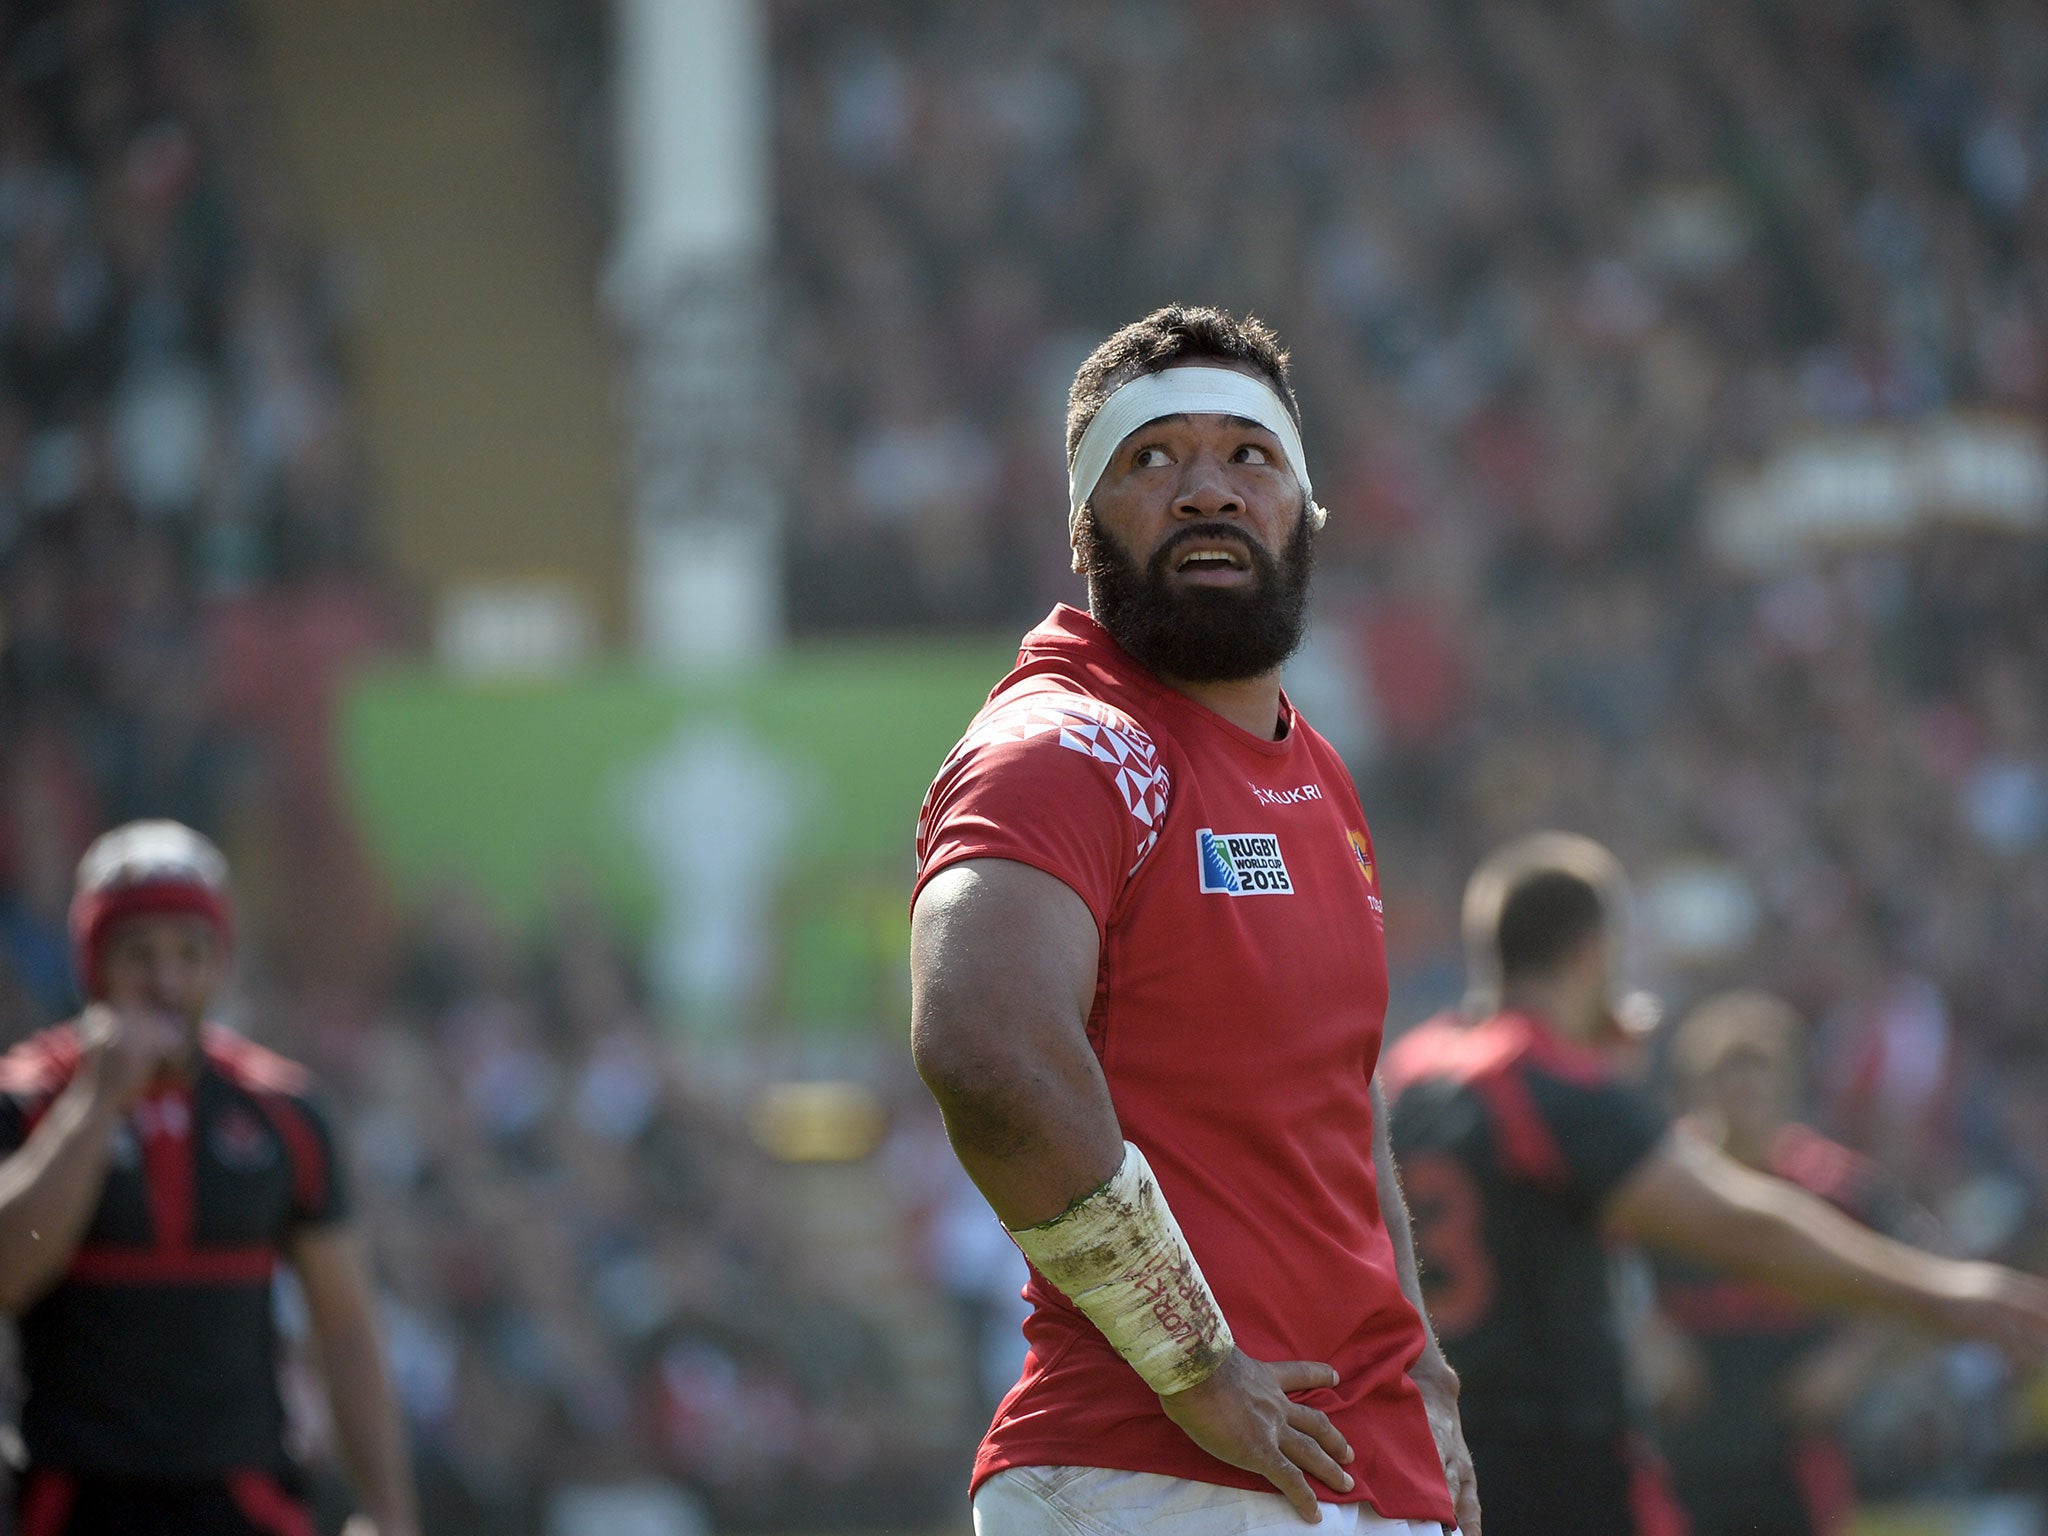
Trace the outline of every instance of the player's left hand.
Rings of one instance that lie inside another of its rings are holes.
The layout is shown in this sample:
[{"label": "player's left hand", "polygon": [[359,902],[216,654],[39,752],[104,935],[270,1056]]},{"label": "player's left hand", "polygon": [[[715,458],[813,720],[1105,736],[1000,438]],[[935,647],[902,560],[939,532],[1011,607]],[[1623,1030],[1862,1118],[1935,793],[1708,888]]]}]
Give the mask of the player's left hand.
[{"label": "player's left hand", "polygon": [[1162,1409],[1199,1447],[1223,1461],[1268,1479],[1307,1524],[1319,1523],[1322,1517],[1317,1496],[1307,1480],[1311,1475],[1335,1492],[1348,1492],[1355,1484],[1342,1465],[1355,1454],[1323,1412],[1293,1400],[1288,1394],[1335,1386],[1339,1377],[1327,1362],[1287,1361],[1262,1363],[1234,1347],[1220,1369],[1199,1384],[1160,1398]]},{"label": "player's left hand", "polygon": [[1461,1536],[1481,1536],[1481,1510],[1473,1461],[1463,1433],[1457,1402],[1459,1388],[1455,1374],[1441,1357],[1419,1361],[1411,1374],[1423,1398],[1430,1426],[1443,1466]]},{"label": "player's left hand", "polygon": [[342,1529],[341,1536],[418,1536],[417,1530],[412,1526],[391,1521],[379,1522],[364,1514],[359,1513],[350,1517]]}]

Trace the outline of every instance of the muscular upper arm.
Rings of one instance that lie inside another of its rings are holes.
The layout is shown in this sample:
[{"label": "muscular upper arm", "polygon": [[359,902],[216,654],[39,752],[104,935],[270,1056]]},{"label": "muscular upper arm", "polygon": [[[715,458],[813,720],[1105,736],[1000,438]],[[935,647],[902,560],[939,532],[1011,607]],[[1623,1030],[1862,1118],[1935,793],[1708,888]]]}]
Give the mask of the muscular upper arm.
[{"label": "muscular upper arm", "polygon": [[1048,1219],[1113,1174],[1122,1154],[1122,1136],[1085,1027],[1095,988],[1099,943],[1094,917],[1079,896],[1059,879],[1015,860],[979,859],[953,864],[929,879],[919,893],[912,915],[912,1046],[917,1066],[941,1108],[957,1152],[998,1213],[1013,1229]]},{"label": "muscular upper arm", "polygon": [[368,1325],[373,1319],[374,1304],[367,1263],[360,1238],[350,1224],[338,1222],[295,1227],[285,1241],[285,1255],[297,1275],[315,1331],[325,1339],[354,1324]]},{"label": "muscular upper arm", "polygon": [[1724,1263],[1738,1255],[1747,1229],[1780,1201],[1781,1183],[1746,1168],[1682,1125],[1674,1125],[1607,1198],[1600,1214],[1609,1233],[1675,1253]]}]

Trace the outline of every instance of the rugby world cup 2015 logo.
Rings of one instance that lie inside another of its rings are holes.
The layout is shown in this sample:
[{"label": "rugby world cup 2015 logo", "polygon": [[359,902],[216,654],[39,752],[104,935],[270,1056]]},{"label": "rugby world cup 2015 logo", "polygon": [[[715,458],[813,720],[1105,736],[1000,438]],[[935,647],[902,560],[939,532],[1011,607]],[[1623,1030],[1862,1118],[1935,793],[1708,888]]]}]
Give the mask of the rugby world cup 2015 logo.
[{"label": "rugby world cup 2015 logo", "polygon": [[1293,893],[1294,888],[1276,835],[1269,833],[1217,833],[1207,828],[1197,829],[1199,881],[1201,893],[1246,896]]}]

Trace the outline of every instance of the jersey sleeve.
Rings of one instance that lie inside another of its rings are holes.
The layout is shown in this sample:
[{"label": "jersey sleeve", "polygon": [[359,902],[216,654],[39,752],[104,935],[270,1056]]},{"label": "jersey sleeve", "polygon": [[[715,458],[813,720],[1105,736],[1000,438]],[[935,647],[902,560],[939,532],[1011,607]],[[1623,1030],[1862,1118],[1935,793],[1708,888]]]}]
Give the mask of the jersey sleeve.
[{"label": "jersey sleeve", "polygon": [[292,1225],[322,1225],[345,1220],[351,1212],[345,1168],[329,1117],[317,1100],[299,1093],[273,1100],[274,1118],[286,1142],[291,1163],[292,1189],[289,1220]]},{"label": "jersey sleeve", "polygon": [[0,1157],[6,1157],[24,1146],[36,1123],[70,1079],[77,1066],[79,1051],[70,1029],[61,1026],[34,1036],[0,1055]]},{"label": "jersey sleeve", "polygon": [[1645,1092],[1613,1077],[1551,1075],[1540,1071],[1530,1073],[1532,1098],[1560,1158],[1573,1201],[1588,1210],[1600,1207],[1657,1146],[1668,1132],[1671,1117]]},{"label": "jersey sleeve", "polygon": [[953,752],[934,781],[919,819],[917,889],[946,866],[972,858],[1007,858],[1045,871],[1072,888],[1104,929],[1125,886],[1152,851],[1171,795],[1168,773],[1150,736],[1120,711],[1078,695],[1031,696],[987,712]]}]

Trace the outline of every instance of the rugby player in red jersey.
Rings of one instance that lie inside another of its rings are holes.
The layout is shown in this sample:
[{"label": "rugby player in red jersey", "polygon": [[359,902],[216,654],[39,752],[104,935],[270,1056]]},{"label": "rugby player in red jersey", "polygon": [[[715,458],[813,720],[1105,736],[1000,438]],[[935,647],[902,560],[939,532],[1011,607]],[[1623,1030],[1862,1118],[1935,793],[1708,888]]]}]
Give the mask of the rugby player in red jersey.
[{"label": "rugby player in red jersey", "polygon": [[1433,1020],[1398,1040],[1384,1066],[1394,1146],[1412,1202],[1432,1321],[1461,1380],[1464,1421],[1494,1536],[1655,1536],[1684,1529],[1654,1454],[1638,1429],[1627,1389],[1618,1311],[1609,1286],[1610,1243],[1629,1241],[1761,1279],[1816,1306],[1890,1313],[2037,1356],[2048,1344],[2048,1284],[1995,1265],[1949,1261],[1874,1233],[1802,1187],[1747,1167],[1667,1116],[1599,1047],[1616,1036],[1615,982],[1626,888],[1617,862],[1584,837],[1546,832],[1510,845],[1484,862],[1466,891],[1465,938],[1484,1018]]},{"label": "rugby player in red jersey", "polygon": [[29,1461],[18,1490],[17,1536],[312,1536],[314,1526],[284,1445],[270,1282],[278,1260],[292,1265],[305,1297],[337,1431],[365,1509],[350,1536],[413,1536],[417,1526],[398,1417],[385,1373],[363,1259],[349,1224],[335,1145],[300,1068],[207,1020],[230,967],[230,913],[225,862],[210,842],[181,824],[135,822],[102,836],[83,858],[70,923],[88,1006],[75,1023],[40,1034],[0,1058],[0,1308],[16,1318],[27,1385],[21,1429]]},{"label": "rugby player in red jersey", "polygon": [[1382,913],[1371,838],[1345,766],[1282,692],[1279,667],[1299,641],[1319,507],[1313,501],[1284,354],[1265,327],[1211,310],[1167,308],[1114,334],[1082,366],[1069,396],[1070,533],[1092,613],[1061,606],[1036,630],[940,771],[920,817],[912,954],[914,1052],[963,1164],[1032,1263],[1026,1366],[983,1441],[972,1481],[980,1536],[1073,1532],[1260,1533],[1318,1521],[1357,1534],[1479,1528],[1478,1502],[1458,1426],[1455,1380],[1429,1336],[1373,1086],[1386,998]]}]

